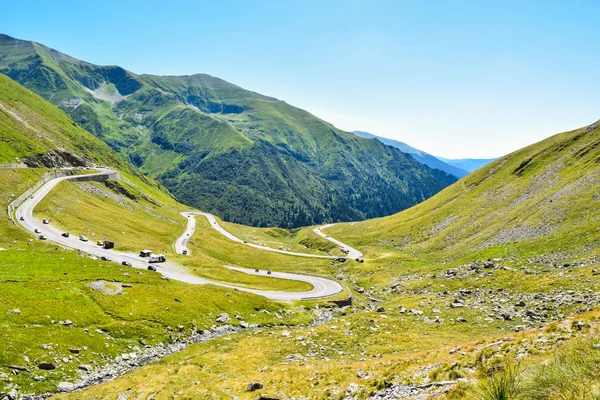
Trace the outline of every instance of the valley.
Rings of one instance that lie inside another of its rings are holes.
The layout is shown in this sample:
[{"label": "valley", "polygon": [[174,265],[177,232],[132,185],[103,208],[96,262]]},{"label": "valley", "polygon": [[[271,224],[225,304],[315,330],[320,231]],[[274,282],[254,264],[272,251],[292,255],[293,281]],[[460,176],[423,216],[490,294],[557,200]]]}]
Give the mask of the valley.
[{"label": "valley", "polygon": [[[403,63],[387,64],[389,43],[409,36],[381,37],[365,12],[347,42],[319,32],[338,23],[330,18],[317,28],[299,14],[292,29],[317,35],[309,50],[332,41],[327,54],[316,53],[318,67],[281,78],[264,64],[273,64],[281,74],[294,70],[287,51],[303,53],[298,43],[280,41],[276,56],[263,61],[249,56],[256,27],[252,8],[233,31],[237,45],[226,50],[237,57],[229,76],[268,76],[283,94],[295,84],[307,85],[324,73],[357,107],[345,109],[344,126],[357,126],[376,110],[380,119],[367,127],[402,133],[410,144],[430,144],[432,153],[460,154],[483,143],[486,147],[471,158],[442,159],[401,142],[361,131],[348,132],[298,107],[206,74],[180,75],[139,74],[115,65],[102,66],[78,59],[40,43],[0,34],[0,207],[7,213],[0,220],[0,400],[83,399],[140,400],[193,399],[278,400],[461,400],[592,400],[600,398],[600,150],[600,120],[560,133],[548,130],[543,137],[525,120],[540,115],[549,121],[555,104],[515,106],[517,88],[534,79],[522,58],[508,69],[495,54],[430,62],[404,42],[396,48]],[[339,98],[337,92],[297,95],[316,110],[334,117],[343,103],[322,111],[318,105]],[[493,135],[505,121],[489,117],[499,110],[524,124],[517,131],[506,130],[499,142]],[[197,54],[185,52],[209,71],[215,58],[208,40]],[[213,15],[196,12],[194,23],[216,31]],[[451,28],[436,55],[455,49],[455,27]],[[174,24],[164,19],[159,33],[167,38]],[[484,102],[480,87],[492,92],[494,108]],[[487,158],[508,143],[515,146],[498,158]],[[562,95],[555,86],[545,95],[558,103]],[[475,73],[470,67],[481,58],[490,64]],[[352,56],[365,45],[375,58]],[[469,121],[457,113],[460,105],[469,104]],[[169,43],[175,53],[192,39]],[[123,49],[112,35],[106,47]],[[351,5],[344,4],[331,15],[343,15]],[[280,37],[265,34],[261,47]],[[488,73],[501,83],[478,81]],[[437,23],[425,13],[428,31]],[[489,42],[467,42],[487,50]],[[569,102],[584,95],[573,90]],[[501,80],[513,68],[517,76]],[[390,26],[401,21],[391,13]],[[429,86],[416,78],[425,73]],[[539,80],[555,82],[552,74]],[[428,45],[425,35],[417,47]],[[171,61],[169,52],[157,55]]]}]

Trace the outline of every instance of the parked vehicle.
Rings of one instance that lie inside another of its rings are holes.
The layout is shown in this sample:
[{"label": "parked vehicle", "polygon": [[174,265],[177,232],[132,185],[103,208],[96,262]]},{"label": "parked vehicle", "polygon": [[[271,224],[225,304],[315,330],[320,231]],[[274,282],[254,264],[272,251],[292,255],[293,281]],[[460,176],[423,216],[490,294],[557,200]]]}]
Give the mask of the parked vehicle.
[{"label": "parked vehicle", "polygon": [[104,242],[99,240],[96,244],[99,246],[103,246]]},{"label": "parked vehicle", "polygon": [[45,240],[48,238],[44,235],[40,235],[39,238],[41,240]]},{"label": "parked vehicle", "polygon": [[79,240],[84,241],[82,242],[87,242],[88,240],[89,239],[85,236],[81,235],[79,236]]},{"label": "parked vehicle", "polygon": [[153,252],[149,250],[141,250],[139,256],[142,257],[149,257],[151,256]]},{"label": "parked vehicle", "polygon": [[188,254],[188,250],[183,250],[182,253],[183,255],[187,255]]},{"label": "parked vehicle", "polygon": [[149,262],[152,263],[158,263],[167,261],[165,256],[161,254],[157,254],[157,255],[152,254],[149,258]]},{"label": "parked vehicle", "polygon": [[105,240],[103,243],[103,248],[106,249],[110,249],[114,248],[114,242],[108,241]]},{"label": "parked vehicle", "polygon": [[65,237],[69,237],[71,235],[67,232],[65,232],[61,234],[63,235],[61,236]]},{"label": "parked vehicle", "polygon": [[47,219],[43,219],[43,224],[49,224],[49,220]]},{"label": "parked vehicle", "polygon": [[41,230],[37,228],[33,231],[36,233],[41,233]]},{"label": "parked vehicle", "polygon": [[110,258],[105,256],[101,256],[100,259],[103,261],[111,261],[111,260]]},{"label": "parked vehicle", "polygon": [[131,263],[127,261],[123,261],[121,264],[121,265],[131,267],[132,265]]},{"label": "parked vehicle", "polygon": [[156,273],[156,267],[155,267],[151,265],[150,265],[146,268],[151,271],[155,271]]}]

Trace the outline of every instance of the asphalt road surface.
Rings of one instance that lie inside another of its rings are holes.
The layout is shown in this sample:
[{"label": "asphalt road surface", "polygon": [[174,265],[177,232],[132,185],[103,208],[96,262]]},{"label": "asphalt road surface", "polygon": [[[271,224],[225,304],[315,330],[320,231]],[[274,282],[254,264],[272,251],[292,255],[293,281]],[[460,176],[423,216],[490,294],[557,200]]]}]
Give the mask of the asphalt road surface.
[{"label": "asphalt road surface", "polygon": [[329,224],[318,227],[313,230],[316,234],[338,245],[342,250],[347,252],[346,257],[350,259],[356,259],[361,258],[363,254],[359,251],[337,240],[322,232],[323,230],[336,224]]},{"label": "asphalt road surface", "polygon": [[186,246],[189,239],[193,234],[195,230],[195,220],[194,215],[203,215],[208,221],[210,226],[231,240],[257,249],[295,256],[304,257],[333,259],[344,258],[355,259],[361,257],[362,253],[345,244],[322,233],[320,230],[334,225],[334,224],[325,225],[314,229],[314,232],[326,239],[338,245],[342,249],[348,250],[348,254],[343,256],[337,256],[319,255],[304,253],[300,253],[267,247],[252,243],[245,242],[220,226],[216,220],[215,216],[209,213],[199,212],[183,212],[181,213],[188,221],[186,230],[182,236],[178,238],[175,244],[175,249],[178,254],[183,254],[183,250],[187,250],[187,254],[190,254],[190,250]]},{"label": "asphalt road surface", "polygon": [[[142,258],[135,254],[122,252],[112,249],[105,249],[97,245],[93,240],[81,241],[78,234],[71,234],[67,237],[61,236],[64,232],[33,217],[33,211],[36,205],[60,182],[74,178],[73,176],[51,179],[20,205],[15,212],[16,221],[37,236],[44,235],[47,240],[100,258],[105,257],[114,262],[121,263],[126,262],[135,268],[147,270],[149,265],[146,258]],[[341,292],[344,288],[337,282],[329,279],[313,276],[287,273],[273,272],[268,276],[267,272],[234,267],[226,267],[234,270],[254,275],[307,282],[313,286],[313,290],[301,292],[270,291],[246,288],[204,279],[189,273],[179,264],[167,261],[166,263],[152,264],[160,274],[171,279],[191,284],[211,284],[257,294],[274,300],[287,301],[320,298],[332,296]],[[94,176],[110,174],[112,170],[101,168],[97,168],[101,171],[87,176]],[[175,247],[181,250],[187,241],[179,237]],[[221,228],[226,236],[236,238],[232,240],[241,241]],[[187,233],[190,228],[190,220],[194,221],[194,218],[189,218]],[[191,222],[192,233],[196,223]],[[35,234],[36,228],[40,232]]]}]

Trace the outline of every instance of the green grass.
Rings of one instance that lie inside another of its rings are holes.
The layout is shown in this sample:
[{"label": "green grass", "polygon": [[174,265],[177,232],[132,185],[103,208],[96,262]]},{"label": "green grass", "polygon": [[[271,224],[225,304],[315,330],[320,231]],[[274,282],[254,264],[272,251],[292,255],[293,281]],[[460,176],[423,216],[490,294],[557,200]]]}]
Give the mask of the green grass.
[{"label": "green grass", "polygon": [[[570,248],[582,248],[598,242],[600,235],[590,222],[598,219],[597,172],[600,166],[596,161],[600,136],[597,129],[586,133],[582,129],[555,136],[499,159],[444,190],[433,198],[394,216],[350,224],[339,224],[329,229],[327,233],[365,251],[366,257],[393,257],[397,255],[435,261],[498,253],[511,255],[511,252],[526,256],[526,252],[554,251],[571,242]],[[520,237],[515,240],[505,240],[497,234],[519,228],[532,231],[546,228],[549,232],[530,238]],[[518,167],[531,160],[523,169]]]},{"label": "green grass", "polygon": [[311,230],[303,229],[263,228],[258,228],[226,222],[218,219],[219,224],[237,237],[250,243],[264,245],[271,248],[291,251],[293,252],[320,255],[341,255],[341,253],[336,245],[317,235]]},{"label": "green grass", "polygon": [[[74,252],[66,250],[45,250],[31,251],[23,250],[2,251],[0,267],[0,334],[3,338],[3,349],[0,353],[0,371],[8,372],[8,365],[28,366],[33,372],[19,374],[13,381],[21,386],[26,384],[27,391],[38,392],[52,390],[59,381],[75,379],[78,363],[74,361],[63,364],[57,371],[46,373],[37,369],[37,362],[70,355],[68,348],[88,346],[87,350],[76,357],[79,362],[87,364],[102,363],[106,358],[130,351],[130,346],[138,346],[138,340],[143,339],[152,344],[171,340],[173,336],[189,334],[193,328],[205,329],[214,324],[216,315],[222,312],[238,313],[250,323],[288,323],[307,322],[300,313],[289,317],[284,313],[283,319],[274,316],[274,312],[290,307],[271,302],[262,297],[207,285],[193,286],[162,280],[158,274],[128,268],[79,256]],[[134,286],[115,296],[105,295],[88,288],[87,284],[98,279],[127,283]],[[37,383],[31,379],[35,375],[45,376],[46,380]],[[63,326],[58,323],[69,319],[74,323],[70,326]],[[52,344],[52,353],[43,349],[42,344]],[[114,339],[94,332],[100,328]],[[183,332],[178,333],[177,325],[185,326]],[[269,310],[270,314],[259,313],[258,310]],[[23,358],[24,354],[30,359],[28,364]],[[19,313],[9,312],[19,308]]]},{"label": "green grass", "polygon": [[[256,267],[217,257],[208,257],[198,248],[191,247],[193,251],[191,256],[176,255],[173,250],[174,241],[184,232],[187,221],[179,213],[184,207],[173,200],[161,203],[152,203],[144,200],[142,191],[125,183],[110,183],[111,188],[101,183],[82,183],[61,182],[35,209],[35,215],[38,219],[49,218],[52,225],[76,235],[83,234],[94,240],[113,240],[117,250],[135,253],[147,248],[159,253],[163,253],[171,260],[187,266],[190,272],[217,281],[235,284],[241,286],[268,290],[307,291],[312,289],[312,285],[303,282],[254,276],[224,268],[224,260],[241,267]],[[192,239],[196,240],[196,236],[209,235],[211,243],[218,239],[226,248],[232,242],[206,224],[199,221],[198,226],[202,231],[198,231]],[[243,252],[248,250],[248,246],[239,246],[237,250]],[[264,252],[260,250],[254,250],[255,254]]]},{"label": "green grass", "polygon": [[[354,291],[354,311],[321,327],[293,329],[289,339],[277,332],[252,335],[235,335],[228,339],[199,345],[109,383],[86,390],[84,395],[99,398],[125,391],[133,395],[156,392],[166,397],[175,393],[192,398],[204,396],[254,398],[244,391],[244,384],[253,381],[265,383],[264,395],[297,397],[309,394],[312,398],[341,398],[350,383],[359,382],[359,398],[364,398],[391,383],[421,383],[424,379],[443,380],[467,377],[478,384],[460,384],[447,398],[501,399],[536,398],[595,398],[595,377],[586,366],[595,364],[595,355],[588,356],[585,362],[572,354],[552,367],[553,348],[538,347],[538,335],[547,335],[552,343],[573,340],[577,333],[552,332],[552,323],[547,329],[515,334],[515,326],[523,323],[519,319],[508,321],[495,318],[489,323],[486,308],[450,308],[454,293],[460,289],[503,290],[509,306],[513,295],[554,293],[558,290],[597,293],[600,289],[600,281],[593,271],[598,266],[559,268],[563,263],[584,260],[599,254],[597,171],[597,154],[598,131],[585,132],[581,130],[556,136],[503,158],[452,186],[430,200],[395,216],[353,224],[340,224],[326,230],[329,234],[365,252],[366,262],[332,265],[314,260],[279,259],[280,255],[265,255],[257,260],[251,250],[236,252],[236,244],[221,242],[198,219],[199,227],[192,244],[194,251],[227,262],[242,261],[251,265],[264,265],[267,258],[293,269],[302,268],[321,273],[343,273],[345,282],[355,289],[362,286],[380,301],[384,314],[373,312],[367,297]],[[446,278],[443,274],[447,269],[490,257],[501,257],[499,264],[512,269],[495,269],[486,274],[459,279]],[[556,227],[539,236],[494,243],[490,241],[497,233],[523,226],[533,229],[542,226]],[[263,241],[276,232],[226,225],[231,231]],[[577,318],[589,307],[585,304],[559,306],[556,311]],[[512,362],[521,348],[527,348],[529,355],[517,366]],[[507,337],[514,339],[498,347],[482,348],[486,344]],[[422,316],[400,313],[401,307],[424,311]],[[416,375],[421,366],[436,366],[425,375]],[[296,352],[306,358],[299,361],[285,359]],[[355,375],[360,368],[370,377],[363,381]],[[294,236],[309,234],[311,227],[294,232]],[[211,383],[209,387],[194,384],[196,378]],[[431,322],[437,314],[444,323]],[[388,288],[397,282],[400,291]],[[451,349],[459,346],[462,351],[450,353]],[[466,323],[456,322],[458,317],[466,318]],[[543,254],[549,261],[537,260]],[[579,385],[587,379],[592,385]]]}]

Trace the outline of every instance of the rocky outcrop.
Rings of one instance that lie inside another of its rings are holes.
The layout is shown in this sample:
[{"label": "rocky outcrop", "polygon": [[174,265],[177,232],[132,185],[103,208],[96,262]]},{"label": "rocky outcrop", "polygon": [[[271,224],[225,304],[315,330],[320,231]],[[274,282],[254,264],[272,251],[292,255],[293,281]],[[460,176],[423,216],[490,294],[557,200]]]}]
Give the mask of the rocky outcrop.
[{"label": "rocky outcrop", "polygon": [[31,168],[53,168],[76,167],[90,167],[94,164],[89,160],[76,154],[61,150],[50,150],[46,153],[39,153],[35,155],[25,157],[24,164]]}]

